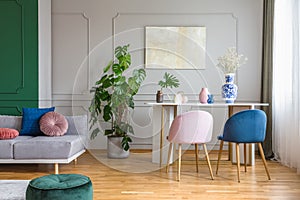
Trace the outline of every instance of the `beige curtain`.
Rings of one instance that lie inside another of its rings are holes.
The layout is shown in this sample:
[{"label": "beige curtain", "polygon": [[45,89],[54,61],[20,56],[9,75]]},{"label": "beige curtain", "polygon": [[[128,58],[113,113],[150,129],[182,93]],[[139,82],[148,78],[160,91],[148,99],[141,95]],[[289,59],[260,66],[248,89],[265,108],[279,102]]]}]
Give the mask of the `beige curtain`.
[{"label": "beige curtain", "polygon": [[272,145],[272,102],[273,68],[273,38],[274,16],[274,6],[275,0],[264,0],[263,21],[263,44],[262,67],[262,88],[261,101],[271,105],[268,107],[263,107],[263,109],[266,113],[268,117],[267,126],[266,138],[263,144],[263,146],[266,158],[273,158]]}]

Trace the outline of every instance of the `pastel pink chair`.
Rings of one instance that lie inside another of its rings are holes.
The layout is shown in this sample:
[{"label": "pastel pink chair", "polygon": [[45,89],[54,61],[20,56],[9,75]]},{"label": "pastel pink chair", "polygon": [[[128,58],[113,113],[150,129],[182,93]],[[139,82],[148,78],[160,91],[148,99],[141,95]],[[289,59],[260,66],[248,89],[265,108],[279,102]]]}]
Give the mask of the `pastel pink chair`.
[{"label": "pastel pink chair", "polygon": [[180,179],[182,144],[195,144],[196,168],[197,173],[198,171],[198,162],[199,158],[198,153],[198,144],[202,144],[204,149],[207,163],[209,168],[211,179],[214,179],[208,154],[206,146],[206,143],[210,141],[212,137],[213,122],[213,118],[211,114],[205,111],[196,110],[198,111],[190,111],[177,116],[176,116],[171,125],[168,137],[167,138],[170,143],[168,155],[168,160],[166,170],[168,174],[171,154],[173,150],[174,144],[178,144],[178,161],[177,180],[179,181]]}]

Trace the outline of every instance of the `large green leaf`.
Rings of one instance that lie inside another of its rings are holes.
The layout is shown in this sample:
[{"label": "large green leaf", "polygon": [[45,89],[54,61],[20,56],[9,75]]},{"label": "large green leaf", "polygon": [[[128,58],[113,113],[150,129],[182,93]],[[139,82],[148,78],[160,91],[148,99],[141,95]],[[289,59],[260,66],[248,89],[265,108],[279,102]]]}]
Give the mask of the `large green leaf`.
[{"label": "large green leaf", "polygon": [[133,109],[134,109],[134,102],[133,97],[130,97],[128,101],[128,106]]},{"label": "large green leaf", "polygon": [[127,69],[128,69],[128,68],[131,63],[131,56],[127,54],[128,55],[121,55],[118,59],[120,67],[121,70],[124,71]]},{"label": "large green leaf", "polygon": [[94,105],[95,109],[94,110],[97,114],[101,113],[101,99],[100,94],[96,92],[94,98]]},{"label": "large green leaf", "polygon": [[101,79],[96,82],[96,85],[102,84],[106,79],[107,81],[107,76],[108,76],[106,73],[105,75],[101,77]]},{"label": "large green leaf", "polygon": [[117,57],[119,60],[119,57],[126,54],[128,50],[129,44],[122,46],[120,46],[116,47],[115,52],[116,59]]},{"label": "large green leaf", "polygon": [[102,86],[102,87],[106,89],[107,88],[111,87],[112,85],[112,80],[108,78],[104,80]]},{"label": "large green leaf", "polygon": [[122,74],[123,70],[121,69],[121,65],[119,64],[113,64],[112,68],[114,73],[117,75],[118,75]]},{"label": "large green leaf", "polygon": [[119,105],[122,100],[120,100],[119,95],[113,93],[111,99],[111,104],[112,110],[116,110],[114,109],[119,106]]},{"label": "large green leaf", "polygon": [[131,138],[127,135],[126,134],[123,138],[121,143],[124,150],[127,151],[128,151],[130,147],[129,142],[132,142]]},{"label": "large green leaf", "polygon": [[139,88],[140,84],[138,83],[137,82],[135,78],[134,77],[130,77],[128,80],[128,84],[131,90],[131,94],[134,94],[132,95],[136,94]]},{"label": "large green leaf", "polygon": [[164,81],[162,80],[158,82],[160,83],[158,83],[162,88],[166,88],[168,87],[172,88],[175,87],[175,88],[179,87],[180,84],[178,79],[173,75],[168,73],[169,72],[165,72],[164,76],[163,77]]},{"label": "large green leaf", "polygon": [[129,66],[131,63],[131,55],[129,54],[127,54],[123,57],[125,58],[124,61],[125,62],[127,67],[129,67]]},{"label": "large green leaf", "polygon": [[104,69],[103,71],[104,73],[108,72],[108,71],[110,68],[113,62],[112,59]]},{"label": "large green leaf", "polygon": [[110,93],[109,95],[108,91],[104,90],[100,93],[99,92],[100,100],[105,101],[109,101],[110,99]]},{"label": "large green leaf", "polygon": [[140,84],[141,83],[145,80],[146,76],[146,71],[143,69],[135,69],[133,72],[133,73],[134,78],[135,76],[136,82]]},{"label": "large green leaf", "polygon": [[93,139],[91,140],[95,139],[99,132],[100,132],[99,128],[97,128],[93,130],[91,134],[90,139]]},{"label": "large green leaf", "polygon": [[103,111],[103,118],[105,121],[109,121],[112,117],[112,113],[110,105],[105,105]]},{"label": "large green leaf", "polygon": [[120,57],[121,55],[122,57],[123,51],[124,46],[123,48],[120,46],[119,46],[115,48],[115,54],[116,58]]},{"label": "large green leaf", "polygon": [[129,85],[125,82],[121,83],[123,84],[117,85],[114,87],[114,94],[117,95],[127,95],[128,89],[129,89]]},{"label": "large green leaf", "polygon": [[116,78],[115,78],[114,82],[116,85],[120,85],[124,83],[126,81],[126,77],[124,76],[120,76]]}]

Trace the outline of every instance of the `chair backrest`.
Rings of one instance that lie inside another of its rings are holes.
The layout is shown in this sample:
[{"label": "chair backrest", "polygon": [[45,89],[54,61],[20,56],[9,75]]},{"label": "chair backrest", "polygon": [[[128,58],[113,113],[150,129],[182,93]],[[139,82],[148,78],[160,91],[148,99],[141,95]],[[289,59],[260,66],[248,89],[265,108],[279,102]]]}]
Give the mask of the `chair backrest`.
[{"label": "chair backrest", "polygon": [[223,140],[226,141],[240,143],[252,143],[263,142],[265,138],[266,132],[266,115],[264,111],[260,110],[245,110],[237,113],[231,116],[226,122],[224,127],[223,136]]},{"label": "chair backrest", "polygon": [[210,141],[212,136],[213,122],[213,118],[211,114],[205,111],[202,111],[198,110],[196,111],[192,111],[186,112],[180,115],[176,116],[171,125],[168,138],[169,141],[175,143],[187,144],[200,143],[205,143]]}]

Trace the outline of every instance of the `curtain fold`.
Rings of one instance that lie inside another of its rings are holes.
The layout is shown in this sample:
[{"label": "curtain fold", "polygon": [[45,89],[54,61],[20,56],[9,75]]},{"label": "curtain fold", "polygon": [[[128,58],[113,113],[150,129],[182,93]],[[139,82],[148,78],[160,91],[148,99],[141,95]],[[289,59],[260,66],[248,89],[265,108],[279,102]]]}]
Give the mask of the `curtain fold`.
[{"label": "curtain fold", "polygon": [[299,62],[300,58],[299,51],[300,42],[299,19],[299,15],[300,5],[299,0],[276,0],[275,4],[274,33],[274,50],[273,58],[274,65],[273,72],[273,122],[274,142],[273,149],[276,157],[282,164],[292,168],[296,168],[298,173],[300,173],[300,104],[300,71]]},{"label": "curtain fold", "polygon": [[261,102],[265,103],[269,103],[269,107],[264,107],[262,108],[266,113],[268,117],[267,120],[267,126],[266,137],[263,145],[265,156],[268,159],[273,158],[272,143],[272,102],[273,72],[273,33],[274,27],[273,29],[274,19],[274,0],[264,0],[263,17],[263,49],[262,54],[263,52],[262,59],[262,85]]}]

